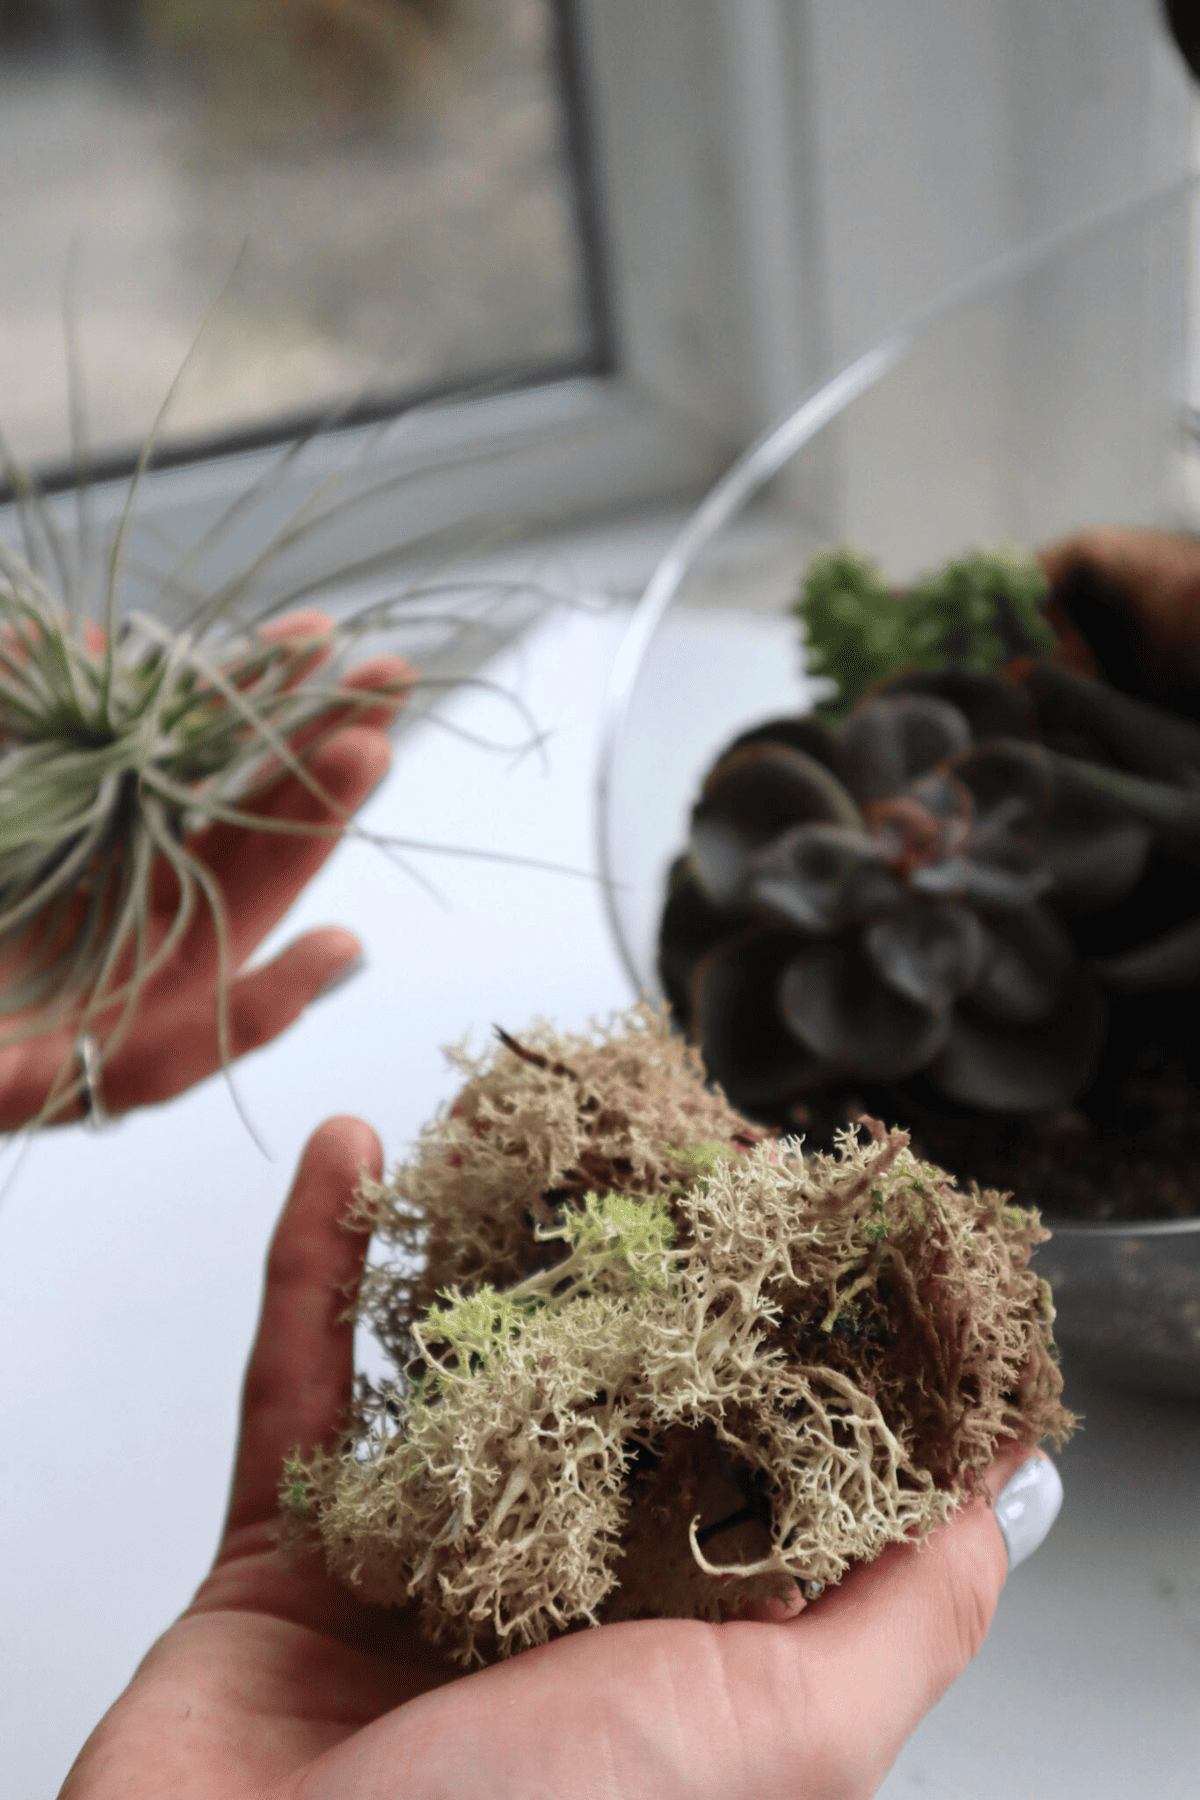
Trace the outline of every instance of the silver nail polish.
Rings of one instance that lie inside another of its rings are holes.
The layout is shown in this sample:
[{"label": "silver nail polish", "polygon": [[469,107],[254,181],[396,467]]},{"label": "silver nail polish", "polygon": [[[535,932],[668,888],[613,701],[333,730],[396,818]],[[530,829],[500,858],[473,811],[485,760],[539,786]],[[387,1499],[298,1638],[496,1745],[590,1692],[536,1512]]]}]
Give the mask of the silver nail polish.
[{"label": "silver nail polish", "polygon": [[1056,1520],[1063,1501],[1063,1486],[1057,1468],[1048,1458],[1034,1455],[1025,1461],[1000,1492],[994,1503],[994,1512],[1006,1544],[1010,1572],[1039,1548]]},{"label": "silver nail polish", "polygon": [[357,976],[366,966],[365,955],[360,954],[332,976],[314,995],[314,1000],[318,1000],[332,994]]}]

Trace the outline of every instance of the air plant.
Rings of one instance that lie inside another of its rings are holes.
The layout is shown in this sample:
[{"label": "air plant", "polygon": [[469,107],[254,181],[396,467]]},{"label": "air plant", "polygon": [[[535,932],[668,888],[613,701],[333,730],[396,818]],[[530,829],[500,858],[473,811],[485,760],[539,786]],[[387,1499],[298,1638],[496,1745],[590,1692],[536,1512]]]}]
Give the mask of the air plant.
[{"label": "air plant", "polygon": [[659,966],[667,996],[702,1048],[708,1070],[752,1116],[808,1123],[814,1097],[867,1098],[899,1117],[931,1102],[997,1114],[1050,1115],[1071,1107],[1091,1088],[1106,1051],[1115,1005],[1200,981],[1200,727],[1037,652],[1054,639],[1032,607],[1047,585],[1041,573],[977,556],[921,583],[911,596],[889,596],[871,566],[843,553],[812,568],[800,603],[815,666],[842,684],[822,715],[772,721],[731,744],[710,771],[692,814],[687,852],[674,863],[660,934]]},{"label": "air plant", "polygon": [[[256,793],[285,767],[320,796],[319,785],[291,745],[299,732],[319,730],[335,705],[345,715],[381,702],[380,690],[347,691],[313,673],[329,654],[332,633],[312,631],[276,640],[261,631],[175,635],[148,615],[132,613],[109,636],[81,629],[61,612],[29,566],[0,551],[7,579],[0,592],[0,905],[1,1007],[12,1019],[6,1042],[70,1022],[95,1036],[102,1060],[118,1047],[145,983],[175,955],[199,904],[212,912],[224,970],[225,926],[220,890],[186,841],[201,822],[218,820],[264,830],[322,830],[261,816],[251,810]],[[174,878],[178,895],[168,929],[159,936],[152,929],[154,894],[162,890],[164,865]],[[47,1104],[57,1108],[74,1095],[64,1087]]]},{"label": "air plant", "polygon": [[[197,591],[189,565],[257,500],[270,497],[317,433],[340,423],[340,407],[287,447],[253,490],[229,507],[190,556],[155,584],[164,613],[185,614],[179,627],[126,604],[127,589],[147,576],[128,559],[129,526],[178,376],[142,451],[117,527],[102,557],[96,554],[76,405],[71,413],[79,479],[75,541],[70,544],[35,484],[2,444],[0,459],[15,498],[24,551],[0,543],[0,1015],[0,1043],[13,1043],[63,1025],[94,1040],[98,1073],[128,1032],[145,985],[177,952],[198,909],[208,908],[218,941],[220,994],[227,990],[227,931],[221,891],[188,842],[199,826],[216,821],[253,830],[339,835],[349,824],[308,767],[313,750],[358,713],[406,698],[417,681],[416,670],[395,656],[343,678],[347,653],[361,637],[409,624],[428,626],[418,602],[431,594],[435,611],[453,582],[415,582],[395,598],[333,624],[320,613],[278,617],[322,585],[369,571],[369,562],[257,603],[253,591],[265,572],[348,510],[387,491],[387,480],[346,496],[336,491],[345,474],[319,484],[263,552],[209,591]],[[254,800],[285,772],[319,798],[331,821],[323,825],[263,816]],[[81,1084],[66,1061],[36,1124],[56,1116],[76,1098]],[[372,839],[393,855],[401,848],[442,848]],[[532,722],[518,700],[506,695],[530,732]],[[226,1028],[222,1001],[219,1023],[224,1058]],[[162,894],[173,894],[163,925]]]},{"label": "air plant", "polygon": [[597,1038],[561,1037],[542,1025],[478,1062],[456,1057],[469,1078],[456,1103],[425,1131],[413,1162],[360,1191],[359,1224],[373,1229],[384,1259],[369,1270],[355,1306],[389,1353],[389,1375],[360,1385],[345,1433],[333,1448],[289,1455],[282,1473],[280,1536],[288,1554],[320,1549],[330,1570],[368,1602],[419,1606],[424,1632],[466,1663],[506,1654],[578,1625],[641,1617],[726,1618],[754,1599],[817,1594],[892,1542],[924,1537],[977,1488],[1001,1441],[1061,1440],[1074,1423],[1061,1405],[1049,1290],[1029,1267],[1030,1250],[1048,1234],[998,1193],[965,1192],[876,1122],[842,1134],[833,1154],[802,1155],[797,1142],[773,1141],[706,1086],[697,1057],[652,1014],[640,1009]]}]

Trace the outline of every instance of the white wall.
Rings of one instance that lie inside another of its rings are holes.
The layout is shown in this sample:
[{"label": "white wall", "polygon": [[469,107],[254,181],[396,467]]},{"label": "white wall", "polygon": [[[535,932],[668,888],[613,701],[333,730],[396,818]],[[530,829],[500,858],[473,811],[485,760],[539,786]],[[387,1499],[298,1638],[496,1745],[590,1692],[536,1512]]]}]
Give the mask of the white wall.
[{"label": "white wall", "polygon": [[[795,86],[817,174],[802,202],[804,242],[820,268],[818,362],[833,369],[965,275],[1025,239],[1141,193],[1187,168],[1190,148],[1189,78],[1162,25],[1155,0],[807,0]],[[969,542],[1036,538],[1090,518],[1149,516],[1162,511],[1167,400],[1182,384],[1183,207],[1163,226],[1126,231],[1103,247],[1070,257],[1057,277],[1026,281],[1012,301],[939,338],[842,422],[832,477],[828,446],[816,495],[828,510],[827,529],[884,555],[898,573]]]}]

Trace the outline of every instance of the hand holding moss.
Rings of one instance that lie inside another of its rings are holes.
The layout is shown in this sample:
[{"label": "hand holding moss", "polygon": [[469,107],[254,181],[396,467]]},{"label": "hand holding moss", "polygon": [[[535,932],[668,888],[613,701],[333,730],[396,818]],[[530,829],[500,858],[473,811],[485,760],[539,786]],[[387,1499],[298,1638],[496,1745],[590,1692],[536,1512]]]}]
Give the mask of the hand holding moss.
[{"label": "hand holding moss", "polygon": [[[307,1148],[270,1254],[260,1330],[249,1365],[230,1511],[215,1566],[188,1610],[157,1643],[81,1753],[60,1800],[150,1800],[171,1792],[202,1800],[360,1800],[471,1800],[518,1793],[523,1799],[730,1800],[872,1796],[913,1728],[979,1649],[1007,1571],[1006,1547],[987,1497],[974,1498],[921,1546],[894,1545],[808,1609],[726,1622],[640,1620],[582,1631],[460,1679],[418,1636],[411,1614],[362,1604],[311,1558],[289,1573],[280,1566],[273,1539],[279,1466],[296,1444],[309,1449],[335,1443],[351,1393],[353,1332],[344,1318],[346,1292],[360,1279],[367,1238],[344,1230],[362,1164],[378,1177],[379,1147],[366,1125],[342,1118],[320,1128]],[[1013,1449],[990,1469],[983,1484],[993,1497],[1029,1454]]]},{"label": "hand holding moss", "polygon": [[[75,1035],[84,1028],[101,1038],[119,1024],[113,1048],[104,1058],[101,1086],[104,1105],[111,1114],[170,1099],[234,1059],[273,1040],[362,953],[354,935],[333,925],[305,933],[264,967],[248,970],[244,966],[334,850],[343,827],[386,771],[391,755],[386,731],[411,672],[400,658],[379,657],[350,672],[343,683],[347,702],[329,698],[322,713],[289,738],[289,752],[303,755],[303,768],[263,772],[245,805],[246,823],[215,820],[189,836],[183,848],[219,903],[196,906],[177,942],[138,991],[131,1016],[125,1018],[121,999],[83,1019],[83,1005],[42,1025],[44,1008],[7,1016],[0,1039],[0,1130],[79,1117]],[[160,856],[147,883],[140,961],[146,962],[164,945],[180,919],[180,884],[167,858]],[[318,646],[296,663],[295,679],[305,679],[328,653],[319,644],[331,623],[323,614],[298,613],[263,629],[264,640],[285,646],[293,639]],[[11,935],[0,971],[7,987],[38,959],[46,945]]]}]

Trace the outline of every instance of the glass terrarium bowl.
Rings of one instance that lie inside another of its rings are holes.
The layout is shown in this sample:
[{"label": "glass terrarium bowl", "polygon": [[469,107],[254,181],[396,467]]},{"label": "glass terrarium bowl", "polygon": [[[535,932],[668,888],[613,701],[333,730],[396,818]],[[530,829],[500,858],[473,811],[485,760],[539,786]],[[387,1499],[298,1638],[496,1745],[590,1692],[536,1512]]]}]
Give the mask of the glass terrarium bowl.
[{"label": "glass terrarium bowl", "polygon": [[[738,459],[679,532],[647,585],[613,665],[596,782],[597,853],[612,936],[635,991],[658,1000],[657,939],[669,868],[686,843],[689,817],[707,771],[731,740],[770,718],[806,711],[822,694],[804,670],[799,626],[789,609],[813,555],[843,545],[871,558],[895,586],[979,548],[1022,555],[1096,524],[1140,524],[1189,530],[1197,514],[1196,448],[1188,406],[1189,293],[1198,187],[1186,181],[1015,251],[846,364]],[[1200,1176],[1194,1217],[1147,1223],[1055,1221],[1039,1264],[1054,1281],[1060,1335],[1117,1358],[1129,1371],[1200,1387]]]}]

